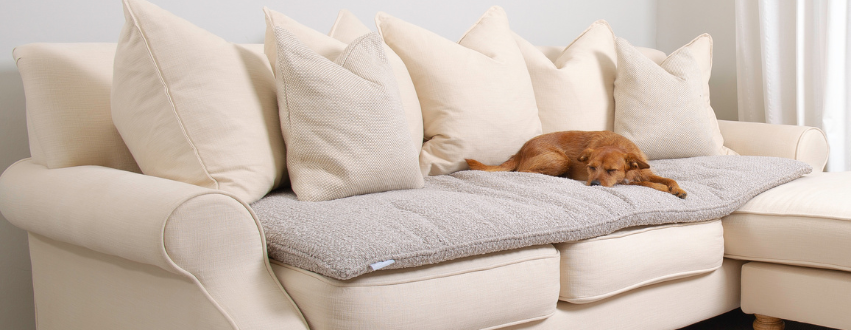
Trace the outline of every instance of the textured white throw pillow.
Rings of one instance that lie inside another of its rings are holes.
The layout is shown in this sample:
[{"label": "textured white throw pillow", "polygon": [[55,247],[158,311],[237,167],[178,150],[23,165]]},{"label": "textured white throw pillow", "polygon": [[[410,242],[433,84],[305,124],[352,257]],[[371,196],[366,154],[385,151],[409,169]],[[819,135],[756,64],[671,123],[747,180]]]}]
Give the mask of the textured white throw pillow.
[{"label": "textured white throw pillow", "polygon": [[[326,58],[332,60],[336,59],[346,46],[360,36],[372,32],[350,12],[346,10],[341,10],[328,36],[301,24],[281,13],[264,7],[267,24],[265,45],[265,51],[271,63],[275,63],[276,51],[274,34],[271,26],[280,26],[292,33],[309,48]],[[388,47],[384,44],[384,50],[393,70],[399,89],[403,107],[405,111],[411,138],[418,154],[421,150],[423,139],[423,126],[421,109],[414,85],[403,61]]]},{"label": "textured white throw pillow", "polygon": [[406,120],[392,68],[385,55],[382,42],[378,33],[369,33],[352,41],[333,62],[310,49],[295,36],[280,26],[273,26],[276,44],[277,87],[282,129],[287,148],[287,161],[292,188],[300,201],[322,201],[362,194],[399,189],[422,188],[424,180],[419,170],[416,148],[408,136]]},{"label": "textured white throw pillow", "polygon": [[708,50],[704,41],[709,35],[703,35],[691,43],[700,47],[684,47],[674,52],[659,65],[642,54],[624,39],[617,38],[616,43],[618,54],[617,76],[614,86],[614,97],[616,102],[614,131],[632,140],[651,159],[681,158],[699,156],[728,154],[724,147],[714,112],[709,104],[707,73],[711,71],[711,39],[708,39]]},{"label": "textured white throw pillow", "polygon": [[593,23],[568,46],[560,50],[560,54],[552,60],[538,48],[516,34],[516,40],[522,52],[533,83],[543,133],[572,130],[587,130],[592,131],[613,129],[614,111],[613,86],[616,74],[617,55],[615,50],[614,35],[608,23],[602,19]]},{"label": "textured white throw pillow", "polygon": [[408,69],[416,89],[422,109],[425,139],[420,156],[420,167],[425,175],[439,175],[467,169],[465,158],[472,158],[487,164],[498,164],[506,160],[528,140],[542,132],[531,80],[522,55],[510,29],[505,11],[499,7],[491,7],[457,44],[424,29],[382,13],[376,15],[376,22],[385,42],[401,57]]},{"label": "textured white throw pillow", "polygon": [[111,101],[112,120],[143,173],[229,192],[246,202],[254,202],[275,187],[285,176],[284,145],[279,125],[274,81],[268,61],[260,54],[241,46],[230,43],[154,5],[142,0],[124,0],[126,22],[121,32],[115,55]]}]

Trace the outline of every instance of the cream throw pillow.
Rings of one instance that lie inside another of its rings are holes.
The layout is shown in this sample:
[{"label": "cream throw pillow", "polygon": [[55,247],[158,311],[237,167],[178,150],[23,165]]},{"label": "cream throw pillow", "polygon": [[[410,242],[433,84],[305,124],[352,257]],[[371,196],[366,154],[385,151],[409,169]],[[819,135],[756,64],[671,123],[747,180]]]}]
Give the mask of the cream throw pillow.
[{"label": "cream throw pillow", "polygon": [[613,129],[614,111],[613,86],[616,74],[617,54],[615,48],[614,35],[608,23],[602,19],[592,24],[566,48],[562,48],[560,54],[552,60],[537,47],[515,34],[516,41],[522,52],[532,81],[543,133],[572,130],[586,130],[593,131]]},{"label": "cream throw pillow", "polygon": [[683,158],[687,157],[731,154],[724,146],[714,112],[709,104],[708,91],[708,74],[711,70],[711,36],[702,35],[686,46],[674,52],[659,65],[643,55],[624,39],[617,38],[616,43],[618,54],[617,76],[614,86],[614,97],[616,102],[614,131],[634,141],[650,159]]},{"label": "cream throw pillow", "polygon": [[[328,36],[303,25],[281,13],[264,7],[265,16],[267,21],[265,51],[271,63],[275,63],[276,52],[275,47],[275,37],[271,26],[280,26],[289,31],[309,48],[326,58],[332,60],[336,59],[346,46],[357,38],[372,31],[363,24],[350,12],[346,10],[341,10]],[[403,61],[388,47],[384,45],[384,50],[395,75],[411,138],[418,154],[422,146],[423,138],[423,129],[422,114],[417,94],[409,73]]]},{"label": "cream throw pillow", "polygon": [[439,175],[467,169],[465,158],[472,158],[487,164],[498,164],[504,162],[528,140],[542,132],[531,80],[524,60],[510,29],[505,12],[499,7],[491,7],[456,44],[429,31],[383,13],[376,15],[376,22],[385,42],[402,58],[410,73],[422,106],[425,139],[420,156],[420,166],[424,175]]},{"label": "cream throw pillow", "polygon": [[140,0],[124,0],[125,24],[121,32],[115,55],[111,101],[112,120],[143,173],[229,192],[248,203],[255,201],[272,189],[285,177],[284,145],[280,130],[273,78],[268,62],[263,56],[242,46],[230,43],[150,3]]},{"label": "cream throw pillow", "polygon": [[333,62],[310,49],[285,29],[279,26],[273,26],[277,46],[276,55],[278,101],[281,114],[281,125],[287,147],[287,158],[292,188],[300,201],[323,201],[361,194],[408,188],[422,188],[424,181],[419,169],[416,149],[408,136],[406,121],[393,71],[383,51],[383,44],[377,33],[370,33],[352,41]]}]

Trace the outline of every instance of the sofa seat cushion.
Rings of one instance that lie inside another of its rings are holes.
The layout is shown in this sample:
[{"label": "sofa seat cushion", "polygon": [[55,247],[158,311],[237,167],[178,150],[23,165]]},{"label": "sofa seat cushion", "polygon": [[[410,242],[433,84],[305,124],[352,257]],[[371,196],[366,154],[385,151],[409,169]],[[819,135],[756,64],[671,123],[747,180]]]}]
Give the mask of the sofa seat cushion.
[{"label": "sofa seat cushion", "polygon": [[767,191],[757,196],[738,210],[723,219],[726,256],[732,258],[851,271],[851,220],[851,203],[847,203],[851,197],[851,172],[817,172]]},{"label": "sofa seat cushion", "polygon": [[555,312],[559,286],[559,253],[551,244],[520,249],[464,258],[428,266],[395,270],[383,270],[367,274],[351,280],[337,280],[315,273],[273,261],[272,267],[277,277],[294,300],[307,320],[311,329],[479,329],[494,328],[546,318]]},{"label": "sofa seat cushion", "polygon": [[711,272],[721,266],[724,252],[723,233],[720,219],[705,222],[633,227],[595,238],[571,243],[565,243],[554,245],[560,251],[561,267],[561,285],[559,299],[565,301],[579,304],[597,301],[637,288],[660,282]]}]

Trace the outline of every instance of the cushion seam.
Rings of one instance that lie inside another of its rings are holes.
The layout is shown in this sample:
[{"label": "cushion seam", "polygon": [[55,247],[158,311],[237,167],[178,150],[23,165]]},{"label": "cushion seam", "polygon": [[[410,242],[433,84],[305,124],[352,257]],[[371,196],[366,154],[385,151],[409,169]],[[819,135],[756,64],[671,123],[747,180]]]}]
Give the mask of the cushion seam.
[{"label": "cushion seam", "polygon": [[[607,21],[603,19],[598,19],[600,20],[595,21],[568,45],[564,48],[560,54],[555,58],[557,59],[561,58],[565,53],[571,47],[578,41],[584,37],[590,30],[598,25],[602,25],[606,27],[611,35],[613,44],[615,38],[614,33],[610,25]],[[560,67],[556,69],[561,69]]]},{"label": "cushion seam", "polygon": [[725,254],[724,257],[733,259],[753,261],[758,262],[779,264],[803,267],[816,268],[828,270],[838,270],[847,272],[851,272],[851,267],[842,266],[828,263],[811,262],[788,259],[766,258],[752,257],[730,254]]},{"label": "cushion seam", "polygon": [[722,220],[721,218],[717,218],[704,221],[683,223],[676,223],[656,225],[652,225],[642,229],[630,232],[625,232],[615,237],[616,232],[606,235],[578,241],[558,243],[559,244],[577,244],[586,242],[601,241],[614,239],[618,239],[654,231],[672,228],[689,227],[695,225],[702,225],[711,223]]},{"label": "cushion seam", "polygon": [[601,300],[623,293],[633,290],[651,285],[684,278],[687,278],[711,272],[720,268],[723,262],[723,256],[718,263],[718,265],[710,268],[681,272],[656,277],[602,294],[589,297],[572,298],[568,298],[560,294],[558,299],[560,300],[576,304],[585,304],[595,302]]},{"label": "cushion seam", "polygon": [[187,132],[182,119],[177,110],[171,94],[170,88],[164,77],[159,65],[157,58],[149,44],[147,36],[135,15],[134,10],[127,0],[124,1],[130,15],[133,19],[133,25],[136,29],[144,43],[150,59],[157,73],[158,78],[162,86],[165,90],[164,93],[166,96],[171,107],[171,112],[175,117],[180,128],[182,134],[193,151],[198,161],[205,176],[213,182],[215,189],[219,189],[219,183],[216,179],[212,177],[200,155],[199,151]]},{"label": "cushion seam", "polygon": [[558,259],[559,255],[558,251],[553,249],[554,253],[543,256],[527,257],[520,260],[515,260],[491,264],[483,267],[478,267],[474,269],[467,269],[419,277],[411,279],[402,279],[388,282],[378,283],[349,284],[335,279],[331,279],[319,274],[286,264],[277,262],[277,264],[294,271],[298,272],[335,287],[370,287],[396,285],[426,281],[489,270],[529,262],[554,258]]},{"label": "cushion seam", "polygon": [[554,315],[556,311],[554,308],[552,311],[546,314],[525,319],[517,321],[502,324],[481,329],[482,330],[500,329],[503,328],[515,325],[518,325],[527,323],[546,319]]},{"label": "cushion seam", "polygon": [[766,216],[779,217],[800,217],[814,219],[838,220],[843,221],[851,221],[851,217],[844,218],[839,216],[829,215],[817,215],[797,213],[774,213],[754,211],[742,210],[737,210],[729,215],[722,218],[722,220],[736,214],[746,214]]}]

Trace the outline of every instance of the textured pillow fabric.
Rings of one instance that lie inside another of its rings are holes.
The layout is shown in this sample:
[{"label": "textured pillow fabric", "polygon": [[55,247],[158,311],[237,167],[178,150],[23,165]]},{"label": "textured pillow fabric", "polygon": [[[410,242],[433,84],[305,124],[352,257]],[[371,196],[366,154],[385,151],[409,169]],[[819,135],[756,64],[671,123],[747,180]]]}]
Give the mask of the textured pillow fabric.
[{"label": "textured pillow fabric", "polygon": [[[264,7],[267,23],[265,47],[265,51],[271,63],[275,63],[276,51],[275,38],[272,26],[280,26],[287,30],[294,35],[309,48],[326,58],[334,61],[347,45],[357,38],[372,31],[363,24],[350,12],[346,10],[341,10],[328,36],[303,25],[281,13]],[[410,135],[418,154],[422,146],[423,132],[422,114],[417,94],[409,73],[401,59],[388,47],[384,45],[384,51],[392,68],[398,85],[403,107],[405,111]]]},{"label": "textured pillow fabric", "polygon": [[274,82],[268,63],[263,55],[226,41],[150,3],[140,0],[124,0],[126,22],[121,32],[115,55],[111,101],[112,120],[143,173],[229,192],[246,202],[254,202],[275,187],[285,176],[284,145],[279,125]]},{"label": "textured pillow fabric", "polygon": [[487,164],[498,164],[504,162],[528,140],[542,132],[531,80],[524,60],[510,29],[505,12],[499,7],[492,7],[479,20],[456,44],[429,31],[383,13],[376,15],[376,22],[385,42],[401,57],[409,71],[417,92],[422,109],[425,139],[420,156],[420,167],[425,175],[439,175],[467,169],[465,158],[472,158]]},{"label": "textured pillow fabric", "polygon": [[[384,43],[384,50],[388,60],[393,70],[399,90],[403,107],[405,109],[408,126],[410,133],[418,154],[420,153],[423,142],[423,120],[421,106],[412,80],[409,72],[403,60],[388,46]],[[344,9],[339,12],[337,19],[328,35],[347,44],[356,38],[372,31],[367,27],[352,13]]]},{"label": "textured pillow fabric", "polygon": [[552,60],[537,47],[515,34],[516,41],[522,52],[532,81],[543,133],[572,130],[586,130],[593,131],[613,129],[614,111],[613,86],[616,74],[616,63],[617,57],[614,40],[614,35],[608,23],[602,19],[592,24],[566,48],[562,48],[560,53]]},{"label": "textured pillow fabric", "polygon": [[721,146],[716,155],[739,155],[734,151],[724,146],[724,140],[719,127],[715,113],[710,104],[710,92],[709,81],[711,77],[713,58],[713,42],[712,37],[708,34],[702,34],[691,41],[679,49],[671,53],[670,57],[685,49],[689,49],[694,57],[696,58],[703,74],[703,91],[702,95],[706,104],[705,108],[711,121],[713,140],[715,144]]},{"label": "textured pillow fabric", "polygon": [[713,135],[717,129],[717,121],[704,95],[704,74],[697,58],[689,48],[684,48],[673,53],[659,65],[643,55],[624,39],[617,38],[616,43],[618,54],[617,76],[614,86],[614,94],[616,105],[614,130],[618,133],[632,140],[650,159],[682,158],[700,156],[719,155],[723,145],[716,142]]},{"label": "textured pillow fabric", "polygon": [[405,115],[392,69],[385,56],[382,42],[377,33],[370,33],[352,41],[333,62],[311,50],[285,29],[275,25],[277,69],[276,79],[282,129],[287,147],[287,161],[292,188],[300,201],[322,201],[362,194],[392,190],[423,187],[424,180],[419,170],[416,150],[408,135]]}]

